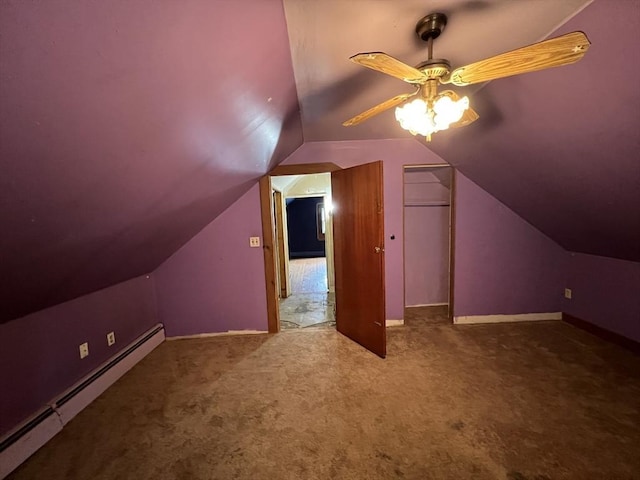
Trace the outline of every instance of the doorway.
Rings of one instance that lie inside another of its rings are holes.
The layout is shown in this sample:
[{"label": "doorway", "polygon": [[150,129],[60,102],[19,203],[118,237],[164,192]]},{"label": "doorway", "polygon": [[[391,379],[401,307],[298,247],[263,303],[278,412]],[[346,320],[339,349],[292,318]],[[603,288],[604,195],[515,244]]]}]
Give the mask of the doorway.
[{"label": "doorway", "polygon": [[405,166],[403,178],[404,188],[404,243],[405,323],[450,323],[451,289],[451,264],[452,186],[453,182],[452,167],[448,165],[421,165],[417,166]]},{"label": "doorway", "polygon": [[270,333],[280,332],[279,307],[279,294],[288,287],[278,279],[279,259],[286,258],[279,250],[278,239],[283,236],[283,220],[278,221],[272,179],[279,176],[331,172],[332,219],[334,242],[335,311],[336,330],[382,358],[386,355],[384,245],[383,166],[380,160],[343,169],[332,163],[321,163],[278,166],[259,180],[260,194],[268,329]]},{"label": "doorway", "polygon": [[333,242],[331,210],[331,176],[329,172],[313,174],[285,175],[272,178],[272,183],[274,206],[275,245],[277,268],[279,323],[279,330],[292,330],[312,328],[335,328],[335,299],[333,265]]}]

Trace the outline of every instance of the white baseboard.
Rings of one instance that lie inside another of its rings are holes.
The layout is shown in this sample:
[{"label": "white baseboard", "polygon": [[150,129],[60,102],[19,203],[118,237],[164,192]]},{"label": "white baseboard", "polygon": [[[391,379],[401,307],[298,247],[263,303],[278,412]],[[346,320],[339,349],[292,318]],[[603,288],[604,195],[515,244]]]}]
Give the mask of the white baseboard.
[{"label": "white baseboard", "polygon": [[54,412],[43,420],[34,428],[26,433],[0,453],[0,479],[4,479],[7,476],[46,443],[62,430],[63,426],[59,416]]},{"label": "white baseboard", "polygon": [[205,338],[222,336],[237,335],[246,335],[267,334],[269,331],[253,330],[228,330],[230,331],[222,332],[208,333],[189,335],[179,336],[175,336],[167,337],[166,340],[170,341],[175,340],[190,339]]},{"label": "white baseboard", "polygon": [[385,323],[386,327],[389,327],[400,326],[404,325],[404,319],[387,319]]},{"label": "white baseboard", "polygon": [[562,320],[562,312],[551,312],[549,313],[536,313],[514,314],[510,315],[506,314],[490,315],[464,316],[454,316],[453,321],[454,324],[481,324],[496,323],[519,322],[541,321],[556,320]]},{"label": "white baseboard", "polygon": [[[58,433],[74,417],[148,354],[165,340],[163,327],[144,341],[152,332],[163,326],[159,324],[118,352],[110,359],[56,398],[49,407],[37,412],[41,414],[52,408],[53,412],[38,423],[12,443],[0,453],[0,480],[4,478]],[[0,441],[8,440],[15,433],[39,418],[37,413],[7,434]],[[122,353],[132,349],[126,356],[117,361]],[[102,374],[91,380],[99,372],[107,368]]]}]

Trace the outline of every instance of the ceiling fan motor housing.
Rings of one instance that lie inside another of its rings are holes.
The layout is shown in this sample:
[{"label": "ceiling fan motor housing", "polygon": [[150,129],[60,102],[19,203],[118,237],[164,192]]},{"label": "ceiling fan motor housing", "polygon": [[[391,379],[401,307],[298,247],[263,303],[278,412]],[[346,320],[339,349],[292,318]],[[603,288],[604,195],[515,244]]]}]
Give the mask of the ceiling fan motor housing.
[{"label": "ceiling fan motor housing", "polygon": [[422,40],[427,41],[430,39],[435,39],[443,32],[447,22],[447,18],[445,14],[441,13],[432,13],[419,20],[416,26],[416,33]]},{"label": "ceiling fan motor housing", "polygon": [[448,75],[451,70],[449,61],[445,59],[431,59],[419,64],[416,68],[421,71],[430,79],[438,79]]}]

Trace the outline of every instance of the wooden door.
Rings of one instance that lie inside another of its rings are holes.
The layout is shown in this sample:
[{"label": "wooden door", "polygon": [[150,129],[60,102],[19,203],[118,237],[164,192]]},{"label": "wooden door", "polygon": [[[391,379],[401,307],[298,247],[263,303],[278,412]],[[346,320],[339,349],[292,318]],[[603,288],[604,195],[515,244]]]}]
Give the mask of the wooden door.
[{"label": "wooden door", "polygon": [[332,190],[336,304],[336,326],[338,331],[384,359],[386,352],[384,265],[383,196],[382,185],[382,162],[380,161],[332,172]]},{"label": "wooden door", "polygon": [[273,193],[275,240],[275,247],[277,270],[277,276],[279,288],[279,297],[284,299],[290,296],[291,290],[289,279],[289,275],[288,252],[286,248],[286,244],[287,240],[286,235],[286,221],[284,215],[284,199],[281,191],[274,190]]}]

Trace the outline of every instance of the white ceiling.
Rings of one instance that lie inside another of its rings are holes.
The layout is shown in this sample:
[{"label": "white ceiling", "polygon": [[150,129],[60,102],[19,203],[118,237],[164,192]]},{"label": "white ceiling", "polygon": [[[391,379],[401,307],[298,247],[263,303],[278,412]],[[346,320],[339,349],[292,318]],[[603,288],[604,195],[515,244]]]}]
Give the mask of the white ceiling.
[{"label": "white ceiling", "polygon": [[331,188],[331,175],[328,173],[321,173],[317,174],[289,175],[272,177],[272,186],[279,191],[283,193],[285,197],[300,197],[330,194]]}]

